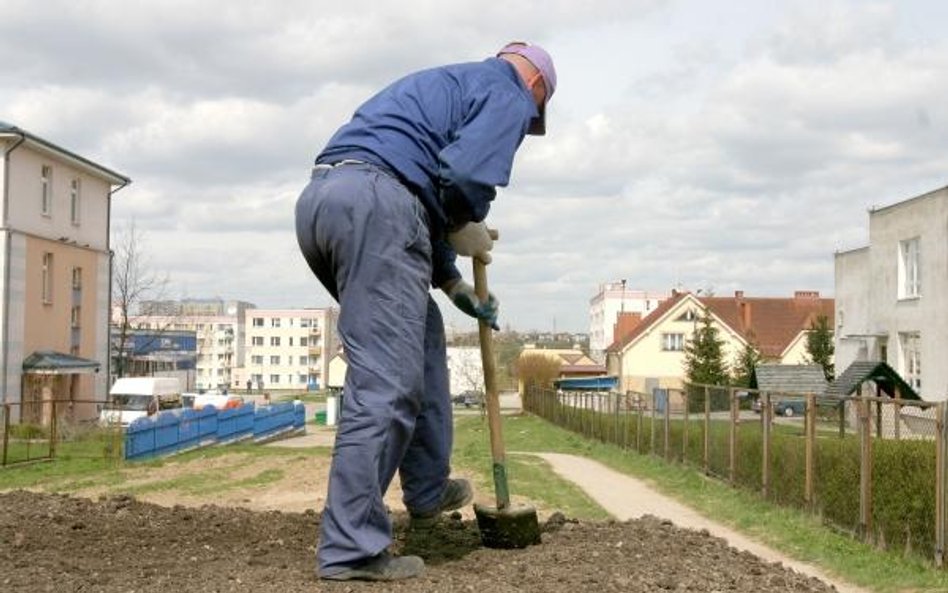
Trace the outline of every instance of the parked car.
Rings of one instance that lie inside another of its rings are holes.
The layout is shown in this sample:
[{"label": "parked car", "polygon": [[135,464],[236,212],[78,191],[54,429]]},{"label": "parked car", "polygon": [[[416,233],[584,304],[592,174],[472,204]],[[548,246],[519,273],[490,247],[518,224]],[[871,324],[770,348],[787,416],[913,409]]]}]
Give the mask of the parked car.
[{"label": "parked car", "polygon": [[[806,409],[806,400],[802,398],[782,398],[772,400],[773,411],[774,415],[778,415],[786,417],[801,416],[805,415]],[[762,403],[761,398],[757,397],[751,404],[751,409],[757,413],[761,413],[762,407]]]},{"label": "parked car", "polygon": [[456,405],[462,405],[467,408],[483,405],[484,397],[482,392],[471,390],[469,390],[453,397],[452,402]]}]

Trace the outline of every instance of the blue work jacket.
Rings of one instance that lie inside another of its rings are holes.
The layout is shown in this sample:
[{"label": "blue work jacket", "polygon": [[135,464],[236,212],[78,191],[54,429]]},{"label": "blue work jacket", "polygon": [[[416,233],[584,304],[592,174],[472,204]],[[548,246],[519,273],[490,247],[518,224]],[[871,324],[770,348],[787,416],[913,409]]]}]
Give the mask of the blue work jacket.
[{"label": "blue work jacket", "polygon": [[460,275],[455,265],[456,254],[446,241],[446,233],[468,222],[484,220],[496,193],[495,187],[508,185],[514,156],[538,110],[531,94],[511,64],[498,58],[490,58],[481,62],[462,63],[424,70],[399,79],[371,98],[357,109],[351,120],[337,131],[316,159],[316,163],[331,163],[346,159],[357,159],[377,164],[393,173],[421,200],[428,214],[433,251],[432,285],[439,286]]}]

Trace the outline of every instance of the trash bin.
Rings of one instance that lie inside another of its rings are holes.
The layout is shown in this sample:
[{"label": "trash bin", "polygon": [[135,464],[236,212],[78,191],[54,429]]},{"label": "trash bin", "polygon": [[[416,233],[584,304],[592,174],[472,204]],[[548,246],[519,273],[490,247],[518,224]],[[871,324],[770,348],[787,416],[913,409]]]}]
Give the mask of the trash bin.
[{"label": "trash bin", "polygon": [[326,425],[327,421],[327,415],[326,411],[317,411],[315,414],[315,421],[317,425]]}]

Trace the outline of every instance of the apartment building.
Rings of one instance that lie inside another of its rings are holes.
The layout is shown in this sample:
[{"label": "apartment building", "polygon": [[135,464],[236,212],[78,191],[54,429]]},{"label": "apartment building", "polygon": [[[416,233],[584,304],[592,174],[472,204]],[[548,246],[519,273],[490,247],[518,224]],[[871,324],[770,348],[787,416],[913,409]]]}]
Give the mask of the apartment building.
[{"label": "apartment building", "polygon": [[244,389],[249,385],[251,389],[265,391],[318,389],[326,388],[329,375],[329,362],[336,353],[338,341],[336,333],[337,310],[333,308],[315,308],[311,309],[248,309],[245,313],[246,336],[245,340],[246,360],[238,374],[239,383]]},{"label": "apartment building", "polygon": [[948,365],[943,364],[948,346],[948,318],[945,314],[945,300],[948,287],[948,186],[886,207],[872,209],[869,213],[869,245],[835,254],[836,312],[835,350],[837,371],[841,372],[857,361],[883,361],[897,371],[906,382],[926,400],[944,400],[948,395]]},{"label": "apartment building", "polygon": [[2,205],[0,216],[0,401],[14,405],[11,414],[13,421],[49,422],[53,400],[69,400],[76,405],[63,406],[74,419],[81,419],[95,415],[93,400],[105,398],[109,362],[110,258],[109,228],[111,196],[130,182],[129,178],[6,122],[0,122],[0,182]]},{"label": "apartment building", "polygon": [[150,330],[154,332],[189,331],[194,332],[196,341],[196,355],[194,373],[194,388],[199,390],[226,389],[240,388],[243,384],[239,369],[245,365],[245,312],[252,309],[254,304],[242,301],[215,299],[190,299],[178,301],[151,301],[140,304],[140,310],[146,314],[130,316],[129,321],[133,328]]},{"label": "apartment building", "polygon": [[637,290],[626,287],[625,279],[599,285],[597,292],[590,301],[589,317],[590,321],[589,346],[589,356],[601,365],[605,362],[607,348],[615,340],[614,329],[621,315],[637,315],[639,319],[645,317],[671,296],[671,292]]}]

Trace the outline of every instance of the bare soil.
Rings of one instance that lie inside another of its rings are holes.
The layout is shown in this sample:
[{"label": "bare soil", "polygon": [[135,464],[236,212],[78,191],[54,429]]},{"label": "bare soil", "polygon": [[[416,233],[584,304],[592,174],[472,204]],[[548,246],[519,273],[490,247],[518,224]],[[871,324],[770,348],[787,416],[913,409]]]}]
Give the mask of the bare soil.
[{"label": "bare soil", "polygon": [[110,592],[187,591],[203,593],[233,591],[293,593],[319,591],[405,591],[486,592],[531,591],[558,593],[629,591],[818,592],[835,590],[822,582],[732,548],[706,531],[681,530],[668,521],[647,517],[624,522],[586,523],[571,521],[554,512],[544,520],[543,544],[522,550],[505,551],[482,548],[475,523],[457,514],[430,531],[411,532],[403,512],[395,511],[396,552],[420,554],[429,566],[423,578],[384,584],[318,582],[314,574],[314,549],[319,520],[317,511],[290,512],[219,506],[164,506],[117,494],[96,499],[28,491],[0,493],[0,591]]}]

